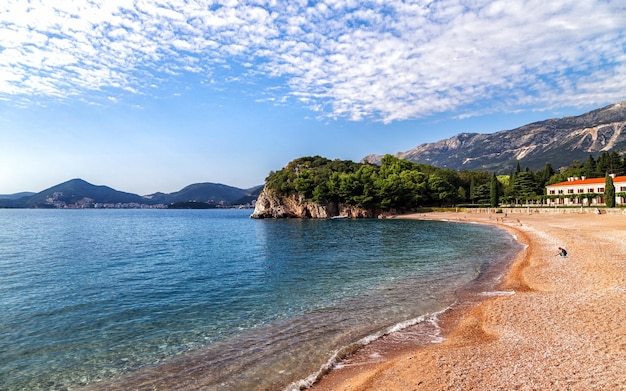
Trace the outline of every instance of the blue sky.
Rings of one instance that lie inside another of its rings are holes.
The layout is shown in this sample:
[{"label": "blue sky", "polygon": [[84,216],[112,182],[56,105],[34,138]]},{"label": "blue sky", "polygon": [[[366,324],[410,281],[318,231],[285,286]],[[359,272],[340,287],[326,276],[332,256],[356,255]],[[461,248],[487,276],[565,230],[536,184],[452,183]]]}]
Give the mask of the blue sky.
[{"label": "blue sky", "polygon": [[191,183],[214,182],[245,188],[260,184],[271,170],[278,170],[296,157],[314,155],[358,161],[368,154],[394,153],[465,132],[491,133],[543,119],[573,115],[626,99],[626,2],[593,0],[466,1],[330,0],[321,1],[95,0],[87,1],[5,0],[0,9],[0,194],[41,190],[74,177],[139,194],[176,191]]}]

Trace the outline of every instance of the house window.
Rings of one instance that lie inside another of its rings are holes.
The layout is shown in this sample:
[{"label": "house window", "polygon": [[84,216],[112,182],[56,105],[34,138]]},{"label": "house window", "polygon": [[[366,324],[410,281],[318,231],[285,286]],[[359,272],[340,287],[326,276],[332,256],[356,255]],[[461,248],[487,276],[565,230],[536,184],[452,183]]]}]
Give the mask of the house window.
[{"label": "house window", "polygon": [[555,190],[549,190],[549,194],[552,195],[556,194],[555,193]]},{"label": "house window", "polygon": [[584,189],[583,188],[579,188],[578,191],[579,194],[584,193]]},{"label": "house window", "polygon": [[594,193],[594,189],[593,188],[589,188],[587,192],[590,193]]},{"label": "house window", "polygon": [[626,186],[620,186],[620,190],[618,191],[622,192],[626,192]]},{"label": "house window", "polygon": [[600,188],[598,188],[598,193],[603,193],[604,192],[604,188],[602,187]]},{"label": "house window", "polygon": [[558,190],[558,194],[563,194],[563,190]]},{"label": "house window", "polygon": [[573,194],[574,193],[574,189],[568,189],[568,194]]}]

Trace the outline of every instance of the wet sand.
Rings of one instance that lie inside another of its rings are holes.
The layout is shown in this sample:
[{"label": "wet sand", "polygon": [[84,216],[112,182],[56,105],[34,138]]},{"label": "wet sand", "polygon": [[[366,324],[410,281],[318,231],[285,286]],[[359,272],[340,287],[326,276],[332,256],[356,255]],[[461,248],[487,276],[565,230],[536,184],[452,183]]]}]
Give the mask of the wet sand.
[{"label": "wet sand", "polygon": [[[496,289],[502,293],[448,312],[440,318],[443,342],[422,347],[408,346],[386,352],[383,356],[371,353],[377,348],[364,349],[348,360],[348,364],[331,372],[313,387],[313,391],[385,390],[626,390],[626,214],[520,214],[454,213],[429,213],[402,217],[493,224],[507,230],[527,246],[512,264],[506,277]],[[560,245],[570,252],[567,258],[555,256]]]}]

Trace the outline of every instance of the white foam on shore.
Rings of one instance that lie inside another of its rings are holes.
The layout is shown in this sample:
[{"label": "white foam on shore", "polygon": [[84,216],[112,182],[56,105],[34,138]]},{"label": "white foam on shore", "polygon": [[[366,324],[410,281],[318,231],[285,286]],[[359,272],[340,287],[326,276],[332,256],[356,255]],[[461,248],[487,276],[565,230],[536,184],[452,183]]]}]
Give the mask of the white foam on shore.
[{"label": "white foam on shore", "polygon": [[513,291],[492,291],[488,292],[481,292],[480,295],[485,296],[493,297],[498,296],[508,296],[513,295],[517,292]]},{"label": "white foam on shore", "polygon": [[445,339],[440,334],[441,330],[438,323],[438,317],[450,309],[451,306],[438,312],[424,315],[398,323],[373,334],[366,336],[354,343],[334,351],[328,361],[316,372],[303,379],[293,382],[283,389],[283,391],[299,391],[308,389],[320,380],[325,375],[335,368],[339,368],[340,363],[342,360],[355,353],[360,349],[387,335],[398,332],[410,327],[424,322],[428,322],[435,326],[436,330],[432,337],[431,344],[442,343]]}]

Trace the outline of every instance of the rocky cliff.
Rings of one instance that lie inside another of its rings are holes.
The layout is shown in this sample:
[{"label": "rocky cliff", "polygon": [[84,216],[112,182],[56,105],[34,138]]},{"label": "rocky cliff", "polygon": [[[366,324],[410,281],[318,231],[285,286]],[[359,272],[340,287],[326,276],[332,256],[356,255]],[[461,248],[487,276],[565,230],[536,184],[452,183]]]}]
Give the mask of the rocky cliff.
[{"label": "rocky cliff", "polygon": [[[626,150],[626,101],[583,114],[579,116],[551,119],[530,124],[511,130],[506,130],[491,134],[469,133],[461,133],[451,138],[432,143],[423,144],[405,152],[398,152],[395,156],[418,163],[422,163],[459,170],[484,170],[507,173],[516,167],[518,160],[522,167],[528,167],[534,170],[542,168],[549,162],[555,168],[571,164],[574,160],[585,161],[590,154],[596,156],[601,153],[615,151],[620,153]],[[380,164],[381,155],[369,155],[362,160]]]},{"label": "rocky cliff", "polygon": [[352,218],[361,218],[384,217],[384,214],[378,210],[371,210],[343,204],[331,203],[323,205],[317,204],[311,201],[304,200],[301,196],[297,195],[287,196],[282,196],[274,194],[265,187],[257,199],[254,211],[251,217],[260,219],[265,218],[331,218],[337,216]]}]

